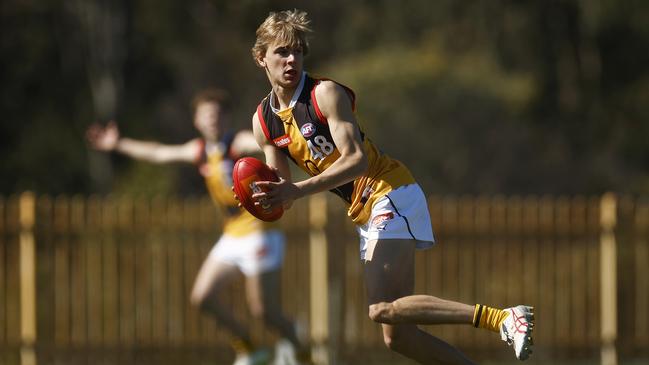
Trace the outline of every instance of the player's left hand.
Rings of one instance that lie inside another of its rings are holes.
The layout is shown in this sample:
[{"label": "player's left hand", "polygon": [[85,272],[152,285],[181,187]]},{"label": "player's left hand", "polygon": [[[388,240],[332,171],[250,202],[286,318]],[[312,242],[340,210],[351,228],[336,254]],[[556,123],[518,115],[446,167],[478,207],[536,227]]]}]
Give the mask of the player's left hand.
[{"label": "player's left hand", "polygon": [[256,183],[263,191],[252,195],[256,205],[263,203],[273,206],[281,204],[286,209],[290,208],[294,200],[300,197],[301,192],[297,186],[283,178],[280,177],[280,182],[264,181],[259,181]]}]

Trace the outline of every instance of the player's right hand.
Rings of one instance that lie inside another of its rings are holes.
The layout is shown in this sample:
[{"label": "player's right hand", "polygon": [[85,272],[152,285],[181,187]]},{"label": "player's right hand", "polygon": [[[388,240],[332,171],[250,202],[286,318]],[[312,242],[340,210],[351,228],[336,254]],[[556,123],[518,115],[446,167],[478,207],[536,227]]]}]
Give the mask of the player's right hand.
[{"label": "player's right hand", "polygon": [[233,193],[234,198],[237,200],[237,205],[239,208],[243,208],[243,207],[240,201],[239,202],[239,197],[237,195],[234,191],[234,186],[231,186],[231,189]]}]

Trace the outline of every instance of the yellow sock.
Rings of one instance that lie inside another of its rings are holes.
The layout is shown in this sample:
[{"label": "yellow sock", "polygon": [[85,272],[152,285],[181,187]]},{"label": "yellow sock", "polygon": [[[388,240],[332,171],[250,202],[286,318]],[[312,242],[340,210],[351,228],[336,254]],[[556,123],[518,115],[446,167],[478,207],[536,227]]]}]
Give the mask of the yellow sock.
[{"label": "yellow sock", "polygon": [[509,314],[510,313],[496,308],[492,308],[485,305],[477,304],[476,303],[474,312],[473,323],[474,327],[479,328],[484,328],[495,332],[499,332],[502,324]]},{"label": "yellow sock", "polygon": [[309,348],[304,348],[296,351],[296,357],[299,363],[304,364],[313,364],[312,359],[311,352]]}]

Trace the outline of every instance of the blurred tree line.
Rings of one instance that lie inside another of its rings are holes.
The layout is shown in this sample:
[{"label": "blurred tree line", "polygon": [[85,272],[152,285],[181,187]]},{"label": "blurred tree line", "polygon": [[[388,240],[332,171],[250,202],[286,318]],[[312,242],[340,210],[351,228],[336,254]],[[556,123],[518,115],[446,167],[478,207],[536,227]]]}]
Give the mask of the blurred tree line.
[{"label": "blurred tree line", "polygon": [[270,89],[264,74],[253,63],[250,52],[256,28],[270,11],[298,8],[308,11],[313,21],[312,52],[306,60],[306,70],[336,79],[353,88],[358,96],[358,118],[370,136],[388,153],[407,163],[428,193],[597,193],[607,190],[649,194],[649,2],[641,0],[505,0],[483,1],[423,0],[321,1],[114,0],[4,0],[0,6],[0,113],[0,194],[31,189],[40,193],[108,192],[202,194],[202,181],[192,166],[154,166],[87,150],[83,133],[91,122],[116,119],[124,136],[179,144],[194,136],[189,101],[196,90],[211,86],[225,87],[234,95],[233,126],[246,129],[258,102]]}]

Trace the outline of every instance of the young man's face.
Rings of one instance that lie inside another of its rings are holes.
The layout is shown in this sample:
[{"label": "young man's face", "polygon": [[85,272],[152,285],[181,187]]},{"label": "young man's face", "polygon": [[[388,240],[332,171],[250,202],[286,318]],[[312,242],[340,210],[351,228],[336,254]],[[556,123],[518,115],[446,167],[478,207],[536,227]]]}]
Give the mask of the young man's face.
[{"label": "young man's face", "polygon": [[277,43],[273,43],[268,47],[264,56],[258,60],[260,66],[265,68],[271,84],[281,86],[287,88],[291,88],[296,87],[300,80],[303,67],[303,52],[302,47],[297,46],[293,47]]},{"label": "young man's face", "polygon": [[203,136],[207,140],[215,141],[221,134],[223,127],[223,111],[221,105],[215,102],[202,102],[197,105],[194,115],[194,124],[196,128]]}]

